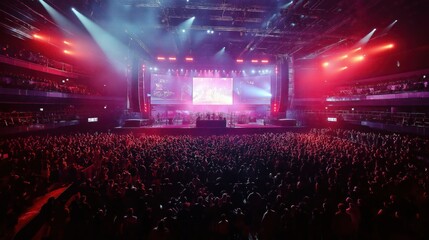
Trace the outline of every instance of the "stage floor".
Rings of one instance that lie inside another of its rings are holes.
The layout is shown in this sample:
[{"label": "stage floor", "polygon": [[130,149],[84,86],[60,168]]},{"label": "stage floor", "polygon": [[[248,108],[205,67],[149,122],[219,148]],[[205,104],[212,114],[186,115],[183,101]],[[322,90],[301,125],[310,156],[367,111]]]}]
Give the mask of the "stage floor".
[{"label": "stage floor", "polygon": [[269,124],[264,125],[253,123],[247,124],[236,124],[232,126],[228,126],[224,128],[196,127],[195,124],[165,125],[158,125],[135,127],[118,127],[114,129],[115,132],[120,133],[138,133],[152,135],[216,135],[239,134],[246,134],[267,133],[271,132],[275,133],[284,132],[290,132],[303,131],[303,127],[291,126],[278,126]]}]

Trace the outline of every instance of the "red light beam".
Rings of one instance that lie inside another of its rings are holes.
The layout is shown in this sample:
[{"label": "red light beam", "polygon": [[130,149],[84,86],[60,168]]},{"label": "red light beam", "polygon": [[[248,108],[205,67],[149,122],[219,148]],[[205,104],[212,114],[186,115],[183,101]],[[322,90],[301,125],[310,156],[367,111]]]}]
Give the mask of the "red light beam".
[{"label": "red light beam", "polygon": [[375,47],[369,50],[370,53],[378,53],[389,50],[394,48],[396,46],[392,43],[388,43],[390,44],[386,44],[379,46]]},{"label": "red light beam", "polygon": [[41,35],[35,34],[33,34],[33,36],[36,40],[37,39],[43,40],[44,39]]},{"label": "red light beam", "polygon": [[362,55],[359,55],[352,58],[353,63],[354,62],[359,62],[364,60],[366,58]]},{"label": "red light beam", "polygon": [[394,47],[394,44],[390,44],[383,46],[383,49],[390,49]]},{"label": "red light beam", "polygon": [[65,49],[63,52],[68,55],[73,55],[73,52],[69,50]]}]

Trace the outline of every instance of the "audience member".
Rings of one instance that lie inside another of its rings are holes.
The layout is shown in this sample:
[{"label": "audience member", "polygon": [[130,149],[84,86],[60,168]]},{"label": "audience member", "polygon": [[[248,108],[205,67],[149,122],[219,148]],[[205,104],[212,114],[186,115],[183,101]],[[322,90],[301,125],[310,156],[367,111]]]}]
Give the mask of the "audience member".
[{"label": "audience member", "polygon": [[[87,134],[80,133],[66,136],[37,136],[1,140],[0,147],[8,157],[4,160],[9,174],[1,189],[1,194],[4,198],[0,214],[0,223],[5,226],[9,208],[21,213],[26,199],[44,184],[38,176],[44,166],[58,172],[55,181],[72,181],[78,184],[79,195],[66,206],[51,207],[51,227],[58,228],[60,221],[64,227],[53,231],[50,238],[79,239],[96,239],[102,237],[113,239],[282,239],[351,239],[356,238],[391,239],[395,236],[411,239],[427,239],[428,235],[423,224],[428,222],[428,202],[427,197],[429,177],[426,164],[422,159],[429,157],[429,140],[416,137],[345,130],[316,129],[306,133],[273,133],[250,135],[197,137],[185,136],[150,136],[120,135],[109,133]],[[70,169],[82,169],[92,164],[95,172],[88,179]]]}]

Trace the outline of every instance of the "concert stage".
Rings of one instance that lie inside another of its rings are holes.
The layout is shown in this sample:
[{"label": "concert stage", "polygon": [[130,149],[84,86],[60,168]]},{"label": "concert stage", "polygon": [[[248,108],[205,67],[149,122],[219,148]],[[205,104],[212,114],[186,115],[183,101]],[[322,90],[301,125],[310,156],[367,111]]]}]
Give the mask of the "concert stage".
[{"label": "concert stage", "polygon": [[248,124],[236,124],[232,126],[222,127],[196,127],[196,124],[164,125],[143,126],[139,127],[118,127],[113,130],[117,133],[132,133],[154,135],[187,135],[198,136],[221,135],[230,135],[251,134],[270,133],[293,132],[303,131],[303,127],[290,126],[286,126],[264,125],[253,123]]}]

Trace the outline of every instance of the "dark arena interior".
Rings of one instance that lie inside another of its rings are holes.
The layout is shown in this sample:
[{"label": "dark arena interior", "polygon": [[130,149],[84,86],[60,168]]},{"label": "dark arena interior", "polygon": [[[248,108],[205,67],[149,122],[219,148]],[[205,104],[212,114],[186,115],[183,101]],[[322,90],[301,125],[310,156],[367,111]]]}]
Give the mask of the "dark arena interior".
[{"label": "dark arena interior", "polygon": [[212,240],[429,240],[429,30],[429,2],[424,0],[53,0],[0,0],[0,239],[35,240],[78,239]]}]

